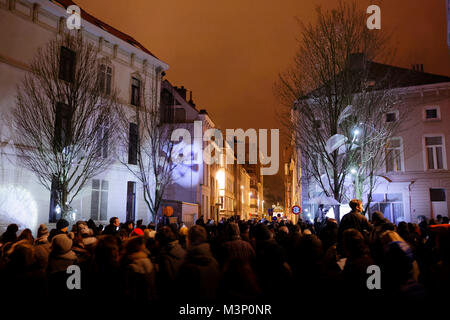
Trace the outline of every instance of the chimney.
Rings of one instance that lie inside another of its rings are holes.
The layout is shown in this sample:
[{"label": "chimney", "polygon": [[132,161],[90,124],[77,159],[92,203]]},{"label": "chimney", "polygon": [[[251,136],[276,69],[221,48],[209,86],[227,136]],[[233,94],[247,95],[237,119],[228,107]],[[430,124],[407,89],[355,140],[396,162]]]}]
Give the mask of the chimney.
[{"label": "chimney", "polygon": [[195,104],[192,99],[192,89],[190,92],[190,100],[188,102],[191,106],[195,107]]},{"label": "chimney", "polygon": [[176,90],[181,97],[185,100],[186,100],[186,90],[187,92],[186,88],[183,87],[185,86],[181,86],[181,88],[177,87],[175,87]]}]

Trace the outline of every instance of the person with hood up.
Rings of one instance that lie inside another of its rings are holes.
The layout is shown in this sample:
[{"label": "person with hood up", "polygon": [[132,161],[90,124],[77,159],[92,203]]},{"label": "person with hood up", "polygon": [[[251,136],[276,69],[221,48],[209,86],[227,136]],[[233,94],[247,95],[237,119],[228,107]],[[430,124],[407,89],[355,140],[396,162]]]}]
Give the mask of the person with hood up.
[{"label": "person with hood up", "polygon": [[207,242],[207,233],[205,227],[198,225],[194,225],[189,229],[188,236],[188,248],[184,263],[180,269],[179,278],[179,289],[180,298],[184,300],[187,298],[191,301],[195,301],[196,303],[208,301],[214,301],[220,276],[219,266],[217,261],[212,255],[209,244]]}]

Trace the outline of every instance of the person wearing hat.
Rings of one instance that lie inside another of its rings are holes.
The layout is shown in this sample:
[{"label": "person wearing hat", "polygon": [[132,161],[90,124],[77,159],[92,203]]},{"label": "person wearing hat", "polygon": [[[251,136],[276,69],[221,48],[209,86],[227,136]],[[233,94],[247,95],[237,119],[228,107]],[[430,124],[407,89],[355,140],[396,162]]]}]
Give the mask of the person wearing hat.
[{"label": "person wearing hat", "polygon": [[73,241],[65,234],[58,234],[52,239],[51,250],[49,255],[48,268],[48,273],[66,272],[68,266],[76,264],[77,260],[77,256],[72,249]]},{"label": "person wearing hat", "polygon": [[67,285],[67,276],[68,278],[67,270],[69,266],[76,265],[79,263],[76,255],[72,249],[73,241],[65,234],[62,233],[57,235],[52,239],[51,246],[51,250],[49,255],[47,271],[48,279],[48,291],[51,299],[55,299],[56,300],[64,298],[71,294],[77,294],[74,292],[69,292]]},{"label": "person wearing hat", "polygon": [[37,236],[37,238],[34,245],[35,246],[35,250],[36,264],[39,269],[44,270],[47,268],[48,262],[48,258],[50,251],[50,244],[48,240],[49,234],[48,228],[45,224],[41,224],[38,229]]}]

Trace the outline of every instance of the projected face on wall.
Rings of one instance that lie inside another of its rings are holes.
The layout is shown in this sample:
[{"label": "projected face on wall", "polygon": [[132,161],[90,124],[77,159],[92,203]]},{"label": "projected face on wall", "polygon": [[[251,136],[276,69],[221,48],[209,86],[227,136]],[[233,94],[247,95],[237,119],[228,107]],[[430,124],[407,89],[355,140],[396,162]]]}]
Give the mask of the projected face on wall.
[{"label": "projected face on wall", "polygon": [[173,179],[174,183],[186,188],[197,185],[200,180],[202,172],[202,151],[201,144],[196,142],[189,144],[182,140],[176,146],[174,155],[178,157],[177,162],[178,163],[174,171]]}]

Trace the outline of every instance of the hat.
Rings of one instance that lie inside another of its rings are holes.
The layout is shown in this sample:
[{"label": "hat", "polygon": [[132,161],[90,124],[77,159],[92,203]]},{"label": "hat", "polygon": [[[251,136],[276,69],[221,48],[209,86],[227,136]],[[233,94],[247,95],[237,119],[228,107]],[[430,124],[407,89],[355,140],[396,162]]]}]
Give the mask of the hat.
[{"label": "hat", "polygon": [[37,234],[38,238],[42,237],[43,236],[48,235],[49,233],[47,226],[44,224],[40,224],[40,226],[39,226]]},{"label": "hat", "polygon": [[57,221],[56,226],[57,229],[60,230],[64,228],[69,226],[69,222],[68,221],[64,219],[61,219]]},{"label": "hat", "polygon": [[60,256],[69,254],[71,252],[73,242],[72,241],[66,234],[60,234],[53,237],[52,244],[52,252],[57,255]]},{"label": "hat", "polygon": [[131,233],[131,236],[142,236],[144,235],[144,231],[143,230],[139,228],[135,228]]}]

